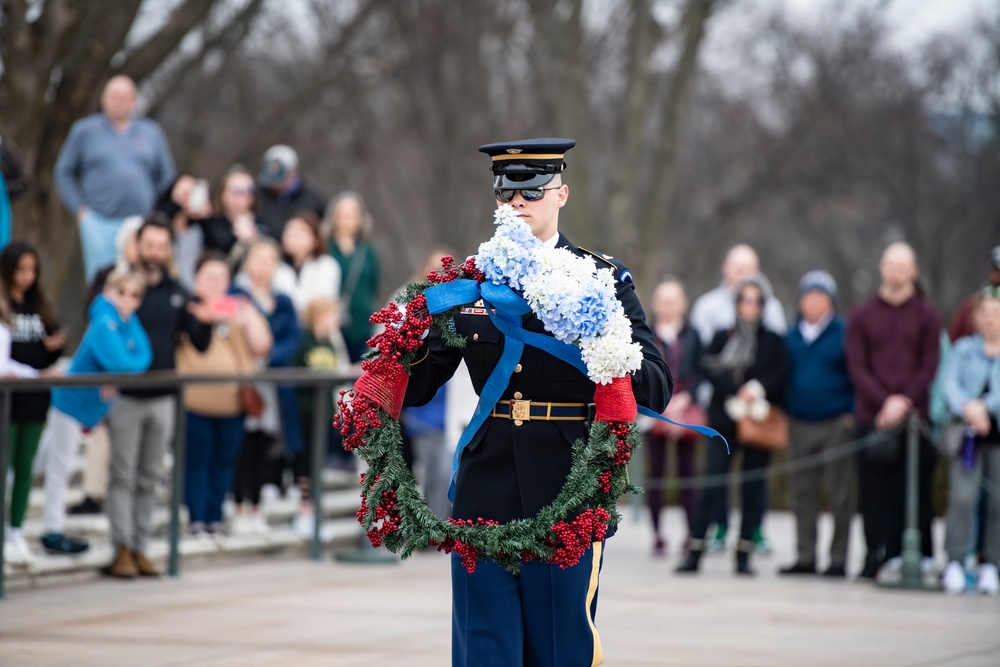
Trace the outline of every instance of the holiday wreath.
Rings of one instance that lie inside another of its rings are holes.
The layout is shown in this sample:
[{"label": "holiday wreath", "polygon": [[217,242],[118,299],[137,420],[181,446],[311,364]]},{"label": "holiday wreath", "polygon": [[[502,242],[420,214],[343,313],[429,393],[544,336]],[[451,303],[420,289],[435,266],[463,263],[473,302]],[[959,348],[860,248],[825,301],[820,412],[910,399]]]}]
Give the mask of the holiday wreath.
[{"label": "holiday wreath", "polygon": [[[579,257],[565,249],[544,247],[510,206],[500,206],[495,215],[497,234],[479,247],[479,253],[458,266],[452,257],[442,257],[442,270],[429,272],[426,281],[409,284],[397,300],[370,318],[386,328],[368,342],[375,351],[361,364],[364,372],[351,392],[341,392],[336,425],[344,437],[344,449],[357,452],[370,466],[361,477],[362,501],[357,516],[373,546],[384,545],[405,559],[415,550],[431,546],[460,556],[469,573],[474,571],[477,558],[486,558],[515,573],[523,562],[540,561],[566,567],[574,566],[594,541],[602,541],[609,527],[618,524],[617,499],[625,493],[642,491],[630,484],[626,464],[640,440],[635,424],[637,410],[629,375],[642,365],[641,347],[631,339],[631,325],[615,295],[615,279],[610,269],[598,269],[591,258]],[[411,366],[420,361],[424,335],[431,329],[452,347],[464,347],[466,340],[455,332],[452,321],[462,305],[436,299],[437,293],[461,286],[464,294],[498,295],[528,305],[552,335],[541,337],[575,351],[595,386],[596,415],[587,440],[574,443],[571,469],[557,498],[534,517],[500,524],[484,518],[440,519],[428,508],[402,455],[399,416]],[[429,297],[437,302],[434,315],[428,307]]]}]

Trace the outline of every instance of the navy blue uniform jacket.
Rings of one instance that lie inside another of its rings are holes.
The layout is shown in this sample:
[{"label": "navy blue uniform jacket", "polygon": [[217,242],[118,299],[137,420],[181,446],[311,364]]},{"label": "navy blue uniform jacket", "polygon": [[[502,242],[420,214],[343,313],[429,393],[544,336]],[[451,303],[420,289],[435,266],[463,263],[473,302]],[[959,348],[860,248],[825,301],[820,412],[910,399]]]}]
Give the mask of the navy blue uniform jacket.
[{"label": "navy blue uniform jacket", "polygon": [[[562,488],[571,465],[573,442],[589,437],[589,421],[525,421],[520,427],[507,418],[488,418],[463,452],[457,477],[452,516],[465,519],[492,519],[502,523],[521,518],[533,518],[539,510],[553,501]],[[476,392],[480,393],[503,351],[504,338],[487,315],[460,314],[455,317],[455,328],[468,341],[465,349],[450,348],[437,336],[428,336],[429,355],[413,367],[404,403],[409,406],[426,404],[451,376],[464,357]],[[624,266],[578,249],[561,234],[557,245],[581,256],[595,257],[599,268],[613,268],[616,278],[617,296],[631,322],[633,340],[641,344],[644,358],[641,369],[631,377],[637,402],[660,414],[670,399],[673,384],[670,372],[658,351],[631,279],[620,280]],[[536,348],[526,345],[519,362],[520,368],[513,373],[501,400],[511,400],[518,391],[524,400],[547,402],[593,403],[595,384],[577,369]],[[522,317],[524,330],[547,334],[534,313]]]}]

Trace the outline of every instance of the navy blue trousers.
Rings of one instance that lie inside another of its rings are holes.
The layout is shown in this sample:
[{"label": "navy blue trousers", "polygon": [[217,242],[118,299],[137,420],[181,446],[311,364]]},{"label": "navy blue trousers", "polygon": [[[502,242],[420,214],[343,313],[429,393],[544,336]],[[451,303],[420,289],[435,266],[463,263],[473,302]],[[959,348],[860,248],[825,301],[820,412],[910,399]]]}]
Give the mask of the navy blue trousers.
[{"label": "navy blue trousers", "polygon": [[603,543],[595,543],[574,567],[565,569],[541,563],[524,563],[519,575],[513,575],[490,561],[478,559],[475,574],[469,575],[456,554],[452,554],[452,592],[453,596],[452,667],[592,667],[603,663],[603,651],[594,621],[597,607],[599,574],[603,561]]},{"label": "navy blue trousers", "polygon": [[188,507],[191,522],[221,522],[223,518],[223,504],[226,494],[232,487],[234,471],[244,435],[244,417],[207,417],[188,412],[186,424],[185,501]]}]

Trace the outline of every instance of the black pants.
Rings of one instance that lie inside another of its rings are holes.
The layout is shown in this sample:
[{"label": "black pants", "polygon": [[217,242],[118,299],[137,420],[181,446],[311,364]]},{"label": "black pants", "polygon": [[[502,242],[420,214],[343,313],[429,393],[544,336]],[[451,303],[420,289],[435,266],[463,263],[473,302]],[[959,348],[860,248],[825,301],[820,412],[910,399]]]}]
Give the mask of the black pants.
[{"label": "black pants", "polygon": [[[863,519],[868,563],[876,567],[902,553],[902,535],[905,527],[906,505],[906,467],[907,463],[906,428],[895,437],[895,456],[885,454],[886,448],[881,448],[882,455],[875,457],[876,450],[862,449],[856,456],[859,485],[859,506]],[[931,486],[937,459],[937,452],[930,442],[921,434],[919,443],[918,504],[918,527],[921,533],[921,549],[924,557],[933,557],[931,526]],[[874,431],[873,425],[858,425],[858,438],[863,437]]]},{"label": "black pants", "polygon": [[234,500],[237,505],[247,501],[254,505],[258,505],[260,501],[261,489],[268,480],[273,465],[272,456],[276,441],[275,437],[262,431],[252,431],[246,433],[237,464],[234,482]]},{"label": "black pants", "polygon": [[[755,529],[759,524],[763,515],[765,486],[764,479],[759,474],[770,465],[771,452],[763,449],[743,446],[736,441],[734,423],[730,422],[711,424],[730,444],[734,455],[727,454],[724,443],[717,439],[710,439],[706,442],[707,456],[705,475],[710,476],[725,474],[730,470],[735,453],[743,451],[742,473],[753,473],[755,479],[747,480],[742,474],[739,479],[741,487],[741,514],[740,539],[751,543]],[[701,540],[705,538],[709,524],[717,521],[720,508],[726,503],[728,488],[724,484],[701,489],[692,535],[693,539]]]}]

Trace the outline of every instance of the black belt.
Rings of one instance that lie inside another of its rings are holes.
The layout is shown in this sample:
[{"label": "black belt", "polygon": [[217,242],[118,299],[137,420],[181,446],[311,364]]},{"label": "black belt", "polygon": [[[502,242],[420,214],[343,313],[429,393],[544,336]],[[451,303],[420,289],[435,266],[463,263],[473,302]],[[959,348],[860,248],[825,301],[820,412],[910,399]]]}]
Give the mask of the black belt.
[{"label": "black belt", "polygon": [[549,421],[585,421],[591,418],[591,405],[584,403],[571,403],[543,402],[524,400],[508,400],[498,402],[490,413],[490,417],[511,419],[517,421],[528,421],[532,420]]}]

